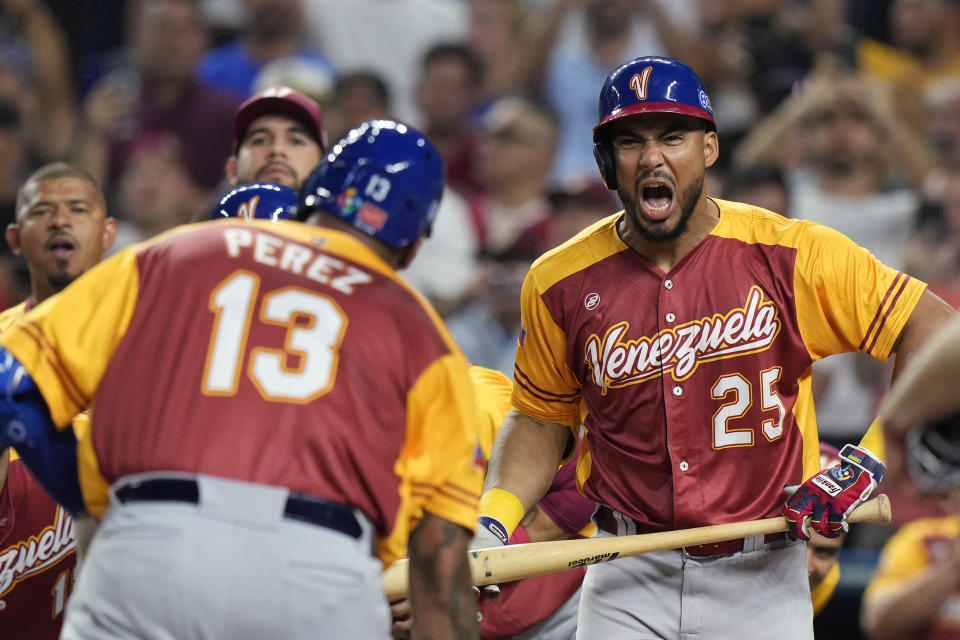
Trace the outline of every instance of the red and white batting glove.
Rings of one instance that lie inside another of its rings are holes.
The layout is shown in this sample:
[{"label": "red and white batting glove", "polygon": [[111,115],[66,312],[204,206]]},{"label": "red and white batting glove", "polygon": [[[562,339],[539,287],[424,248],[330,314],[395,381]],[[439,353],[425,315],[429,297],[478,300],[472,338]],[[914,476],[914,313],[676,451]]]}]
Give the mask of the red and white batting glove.
[{"label": "red and white batting glove", "polygon": [[835,538],[848,530],[847,514],[868,498],[881,479],[885,470],[885,464],[865,447],[846,444],[840,452],[841,465],[824,470],[805,481],[786,502],[783,513],[789,524],[788,536],[792,539],[809,540],[809,526],[825,537]]}]

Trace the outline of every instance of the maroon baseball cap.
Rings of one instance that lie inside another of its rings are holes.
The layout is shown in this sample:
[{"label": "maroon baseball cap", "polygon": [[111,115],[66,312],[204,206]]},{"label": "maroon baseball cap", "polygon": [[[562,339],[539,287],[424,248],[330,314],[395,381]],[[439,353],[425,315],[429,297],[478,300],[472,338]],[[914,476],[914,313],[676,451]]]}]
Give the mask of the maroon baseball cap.
[{"label": "maroon baseball cap", "polygon": [[311,135],[320,145],[322,151],[326,150],[327,144],[320,106],[313,100],[305,95],[287,86],[273,86],[249,98],[239,106],[235,114],[233,123],[234,153],[237,152],[249,126],[254,120],[263,115],[282,115],[290,117],[303,124]]}]

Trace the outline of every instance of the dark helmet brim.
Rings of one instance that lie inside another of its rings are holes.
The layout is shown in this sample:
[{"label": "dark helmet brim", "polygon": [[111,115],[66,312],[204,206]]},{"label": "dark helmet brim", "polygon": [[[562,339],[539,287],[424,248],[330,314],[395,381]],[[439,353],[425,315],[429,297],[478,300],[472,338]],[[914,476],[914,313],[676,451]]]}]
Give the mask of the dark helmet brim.
[{"label": "dark helmet brim", "polygon": [[609,113],[594,127],[593,132],[595,138],[600,130],[611,123],[624,118],[650,113],[670,113],[692,117],[708,121],[712,125],[716,124],[714,118],[710,112],[690,105],[667,102],[644,102],[627,106]]}]

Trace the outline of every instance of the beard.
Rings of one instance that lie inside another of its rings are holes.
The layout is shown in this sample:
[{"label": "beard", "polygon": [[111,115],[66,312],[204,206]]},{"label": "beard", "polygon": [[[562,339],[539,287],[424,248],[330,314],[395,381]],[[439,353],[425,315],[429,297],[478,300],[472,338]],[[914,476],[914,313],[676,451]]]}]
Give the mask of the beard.
[{"label": "beard", "polygon": [[[623,203],[628,224],[645,240],[652,243],[662,243],[674,240],[681,236],[686,230],[690,219],[703,192],[704,177],[702,174],[683,194],[679,195],[678,204],[681,209],[681,215],[674,228],[668,228],[662,223],[648,224],[643,222],[640,216],[636,189],[629,193],[618,187],[617,191]],[[641,175],[636,182],[645,179],[646,175]]]},{"label": "beard", "polygon": [[48,277],[48,281],[52,288],[58,293],[79,277],[79,274],[72,274],[64,271],[63,273],[55,274]]},{"label": "beard", "polygon": [[266,164],[261,169],[257,171],[254,177],[254,182],[264,182],[262,176],[278,165],[280,165],[286,169],[289,177],[293,183],[293,187],[296,191],[300,188],[296,185],[302,184],[300,180],[297,172],[293,167],[286,163],[273,161]]}]

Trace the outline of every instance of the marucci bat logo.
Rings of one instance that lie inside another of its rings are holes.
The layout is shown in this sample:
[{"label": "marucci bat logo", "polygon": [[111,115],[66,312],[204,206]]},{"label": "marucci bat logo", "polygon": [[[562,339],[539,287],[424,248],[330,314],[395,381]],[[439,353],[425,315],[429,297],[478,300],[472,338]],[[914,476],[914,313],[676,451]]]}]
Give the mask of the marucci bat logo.
[{"label": "marucci bat logo", "polygon": [[568,562],[568,568],[577,568],[586,566],[591,564],[595,564],[616,559],[620,555],[619,552],[611,552],[587,557]]},{"label": "marucci bat logo", "polygon": [[590,369],[593,381],[605,391],[610,388],[619,388],[670,373],[674,380],[684,380],[695,372],[700,363],[757,352],[769,348],[782,326],[775,303],[765,299],[763,290],[758,286],[752,286],[743,305],[724,314],[716,314],[661,331],[653,336],[644,336],[633,340],[626,338],[631,323],[624,321],[609,328],[602,338],[593,333],[587,340],[585,346],[585,362]]}]

